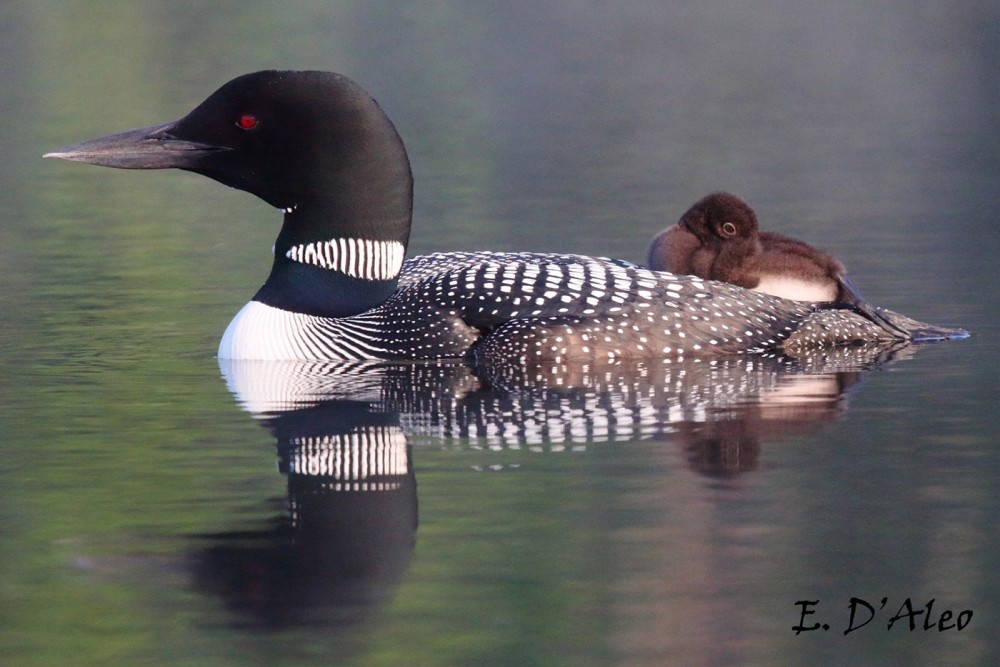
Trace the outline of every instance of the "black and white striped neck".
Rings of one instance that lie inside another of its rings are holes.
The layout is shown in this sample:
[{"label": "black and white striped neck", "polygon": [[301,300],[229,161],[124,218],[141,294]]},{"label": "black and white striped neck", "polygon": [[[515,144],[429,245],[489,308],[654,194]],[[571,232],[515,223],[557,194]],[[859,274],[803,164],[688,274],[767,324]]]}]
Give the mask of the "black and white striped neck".
[{"label": "black and white striped neck", "polygon": [[269,277],[253,299],[281,310],[323,317],[342,317],[360,313],[377,306],[389,298],[396,288],[406,249],[405,242],[399,240],[366,238],[330,232],[329,236],[299,233],[299,221],[292,219],[297,212],[286,213],[285,224],[275,244],[273,265]]}]

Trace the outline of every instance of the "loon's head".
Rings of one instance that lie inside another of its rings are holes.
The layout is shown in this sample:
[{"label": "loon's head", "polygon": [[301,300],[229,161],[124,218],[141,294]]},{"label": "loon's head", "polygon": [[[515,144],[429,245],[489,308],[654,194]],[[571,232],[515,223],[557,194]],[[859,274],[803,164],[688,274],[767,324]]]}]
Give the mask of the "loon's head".
[{"label": "loon's head", "polygon": [[294,312],[335,317],[361,312],[381,303],[394,291],[409,238],[412,206],[412,177],[405,148],[394,126],[375,101],[359,85],[339,74],[314,71],[262,71],[241,76],[228,82],[180,120],[93,139],[50,152],[44,156],[125,169],[176,168],[198,173],[255,195],[284,211],[284,223],[275,243],[275,257],[271,272],[255,299]]},{"label": "loon's head", "polygon": [[254,194],[275,207],[302,213],[321,208],[327,225],[350,225],[352,235],[407,243],[412,201],[412,176],[403,143],[388,117],[362,88],[348,78],[334,73],[311,71],[264,71],[244,75],[228,82],[180,120],[94,139],[52,151],[44,156],[125,169],[176,168],[199,173],[227,185]]}]

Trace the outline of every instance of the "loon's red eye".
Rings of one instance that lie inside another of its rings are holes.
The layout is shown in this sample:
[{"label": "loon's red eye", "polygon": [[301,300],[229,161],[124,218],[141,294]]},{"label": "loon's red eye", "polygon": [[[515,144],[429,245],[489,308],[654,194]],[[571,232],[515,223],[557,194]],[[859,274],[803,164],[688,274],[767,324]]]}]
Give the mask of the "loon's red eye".
[{"label": "loon's red eye", "polygon": [[244,130],[252,130],[258,125],[258,121],[256,117],[250,114],[244,114],[239,117],[236,122],[237,126]]}]

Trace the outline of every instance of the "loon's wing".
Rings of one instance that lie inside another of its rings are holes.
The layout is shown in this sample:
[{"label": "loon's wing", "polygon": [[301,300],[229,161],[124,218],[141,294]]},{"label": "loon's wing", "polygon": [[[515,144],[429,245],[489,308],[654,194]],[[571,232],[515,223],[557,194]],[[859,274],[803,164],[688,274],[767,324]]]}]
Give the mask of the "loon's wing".
[{"label": "loon's wing", "polygon": [[419,290],[443,312],[452,313],[482,334],[471,353],[532,359],[599,360],[717,355],[759,351],[776,348],[818,307],[813,304],[789,301],[723,283],[642,268],[627,262],[582,256],[536,253],[449,253],[415,258],[407,262],[400,280],[400,291]]}]

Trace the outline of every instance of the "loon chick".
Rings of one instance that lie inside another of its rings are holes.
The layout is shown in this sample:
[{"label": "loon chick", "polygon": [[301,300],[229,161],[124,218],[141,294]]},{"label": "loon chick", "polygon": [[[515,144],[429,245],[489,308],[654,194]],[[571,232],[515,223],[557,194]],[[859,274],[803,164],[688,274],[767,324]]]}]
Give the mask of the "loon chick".
[{"label": "loon chick", "polygon": [[254,194],[285,213],[275,244],[273,266],[263,286],[230,323],[219,346],[220,359],[297,359],[302,360],[472,358],[518,361],[620,360],[752,352],[780,347],[807,320],[803,335],[811,345],[879,339],[882,332],[856,316],[821,305],[784,300],[727,284],[644,269],[626,262],[578,256],[530,253],[440,253],[403,261],[411,226],[412,178],[405,148],[391,121],[364,90],[348,78],[329,72],[266,71],[243,75],[227,83],[180,120],[81,142],[46,154],[50,157],[127,169],[179,168]]},{"label": "loon chick", "polygon": [[677,223],[667,228],[654,238],[648,251],[648,265],[653,269],[693,275],[712,280],[717,280],[788,299],[845,304],[883,328],[891,335],[908,338],[909,332],[873,307],[850,282],[843,264],[834,257],[803,242],[774,232],[759,231],[756,214],[744,200],[727,192],[717,192],[705,196],[686,211]]}]

